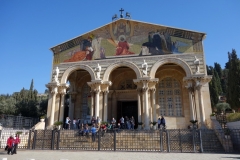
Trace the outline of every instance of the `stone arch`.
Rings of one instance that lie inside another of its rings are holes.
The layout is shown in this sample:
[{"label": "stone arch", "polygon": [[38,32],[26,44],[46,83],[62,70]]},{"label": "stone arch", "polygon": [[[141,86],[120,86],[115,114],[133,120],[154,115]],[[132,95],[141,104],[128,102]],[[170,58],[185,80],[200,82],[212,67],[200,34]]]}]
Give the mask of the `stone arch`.
[{"label": "stone arch", "polygon": [[110,73],[115,69],[122,66],[125,66],[130,68],[133,69],[134,72],[136,73],[137,79],[143,76],[142,75],[142,74],[140,70],[137,66],[137,65],[131,62],[125,61],[120,61],[115,63],[114,63],[109,66],[105,71],[103,77],[103,81],[108,81],[109,79]]},{"label": "stone arch", "polygon": [[150,71],[150,77],[153,78],[155,77],[156,72],[159,67],[163,65],[168,63],[172,63],[176,64],[180,66],[184,69],[185,72],[187,77],[190,77],[192,75],[192,71],[190,67],[187,63],[182,60],[178,58],[165,58],[167,59],[163,59],[156,62],[152,67]]},{"label": "stone arch", "polygon": [[90,75],[92,80],[96,80],[95,74],[93,70],[90,66],[86,65],[79,64],[81,65],[75,65],[70,67],[65,70],[63,74],[61,79],[61,83],[66,83],[67,79],[71,73],[79,69],[83,69],[87,71],[88,71],[88,72]]}]

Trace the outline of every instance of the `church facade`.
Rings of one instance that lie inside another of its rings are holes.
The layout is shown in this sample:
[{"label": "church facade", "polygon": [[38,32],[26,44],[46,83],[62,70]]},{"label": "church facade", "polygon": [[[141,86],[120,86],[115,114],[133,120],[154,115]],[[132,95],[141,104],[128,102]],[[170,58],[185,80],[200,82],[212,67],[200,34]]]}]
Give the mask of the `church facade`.
[{"label": "church facade", "polygon": [[46,86],[50,91],[47,114],[48,122],[48,126],[53,125],[55,121],[65,121],[66,116],[71,118],[69,119],[79,118],[86,122],[92,116],[99,117],[104,121],[111,121],[112,117],[118,120],[123,116],[134,117],[136,122],[143,122],[144,129],[150,129],[151,122],[156,122],[160,116],[165,116],[167,128],[186,128],[191,124],[189,120],[198,120],[199,125],[206,126],[210,120],[210,114],[212,114],[208,84],[212,77],[206,74],[206,66],[204,54],[203,41],[206,36],[205,33],[181,29],[120,18],[117,20],[77,37],[60,44],[51,48],[53,55],[52,75],[51,80]]}]

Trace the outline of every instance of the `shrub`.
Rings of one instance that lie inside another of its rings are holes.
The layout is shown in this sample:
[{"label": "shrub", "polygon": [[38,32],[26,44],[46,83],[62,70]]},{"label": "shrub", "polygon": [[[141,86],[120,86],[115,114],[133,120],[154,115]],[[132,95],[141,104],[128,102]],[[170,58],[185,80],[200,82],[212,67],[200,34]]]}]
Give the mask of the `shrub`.
[{"label": "shrub", "polygon": [[19,135],[23,133],[22,131],[18,131],[17,130],[16,135]]},{"label": "shrub", "polygon": [[153,125],[153,126],[157,124],[158,123],[154,121],[150,123]]},{"label": "shrub", "polygon": [[198,120],[190,120],[191,123],[194,124],[198,122]]},{"label": "shrub", "polygon": [[40,119],[45,119],[45,116],[40,116]]},{"label": "shrub", "polygon": [[226,109],[231,109],[231,106],[227,103],[218,103],[216,106],[218,112],[222,112],[221,111],[225,112]]},{"label": "shrub", "polygon": [[108,123],[104,121],[102,121],[101,124],[107,125]]},{"label": "shrub", "polygon": [[57,126],[64,124],[60,121],[57,121],[53,124],[56,126]]},{"label": "shrub", "polygon": [[227,121],[229,122],[240,121],[240,113],[231,113],[227,115]]},{"label": "shrub", "polygon": [[217,114],[213,113],[209,116],[215,116]]}]

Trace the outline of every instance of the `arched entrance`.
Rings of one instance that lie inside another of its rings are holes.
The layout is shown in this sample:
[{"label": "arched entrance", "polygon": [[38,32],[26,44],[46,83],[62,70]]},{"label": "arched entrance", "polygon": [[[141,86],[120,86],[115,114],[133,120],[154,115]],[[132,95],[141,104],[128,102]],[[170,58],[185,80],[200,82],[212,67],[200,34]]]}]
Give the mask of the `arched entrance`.
[{"label": "arched entrance", "polygon": [[136,79],[136,75],[133,69],[130,68],[125,66],[122,66],[117,68],[112,71],[109,77],[109,79],[112,83],[112,85],[109,89],[110,96],[109,101],[109,116],[108,114],[109,119],[116,118],[118,122],[119,120],[123,115],[124,119],[127,115],[130,119],[130,116],[134,116],[135,119],[137,123],[137,121],[138,109],[137,111],[138,106],[137,99],[137,93],[136,88],[138,87],[134,84],[133,79]]},{"label": "arched entrance", "polygon": [[159,106],[159,108],[157,111],[157,116],[164,116],[167,122],[168,128],[180,128],[184,128],[186,124],[186,116],[188,119],[190,115],[189,112],[189,105],[188,94],[187,90],[184,86],[183,83],[183,79],[186,75],[184,69],[180,66],[174,63],[168,63],[159,67],[156,71],[155,77],[159,79],[159,82],[156,87],[156,100]]},{"label": "arched entrance", "polygon": [[74,71],[68,76],[67,81],[69,81],[70,85],[70,87],[67,92],[69,99],[66,100],[66,101],[68,105],[65,105],[65,108],[64,119],[68,116],[71,120],[75,119],[90,120],[90,109],[92,104],[91,103],[91,90],[87,83],[91,81],[91,76],[88,71],[87,71],[83,69],[79,69]]}]

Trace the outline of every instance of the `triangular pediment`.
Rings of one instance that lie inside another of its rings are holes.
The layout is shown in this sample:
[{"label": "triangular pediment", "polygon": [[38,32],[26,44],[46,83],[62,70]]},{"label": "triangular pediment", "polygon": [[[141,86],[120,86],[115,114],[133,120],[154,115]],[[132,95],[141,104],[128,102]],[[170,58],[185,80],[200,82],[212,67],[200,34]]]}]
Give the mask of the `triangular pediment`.
[{"label": "triangular pediment", "polygon": [[177,28],[143,22],[133,20],[129,19],[124,19],[122,18],[117,20],[98,28],[83,34],[65,42],[51,48],[54,54],[54,63],[71,62],[100,59],[111,58],[117,58],[120,56],[136,56],[155,55],[172,54],[195,53],[202,53],[203,51],[201,43],[206,34],[200,32]]}]

